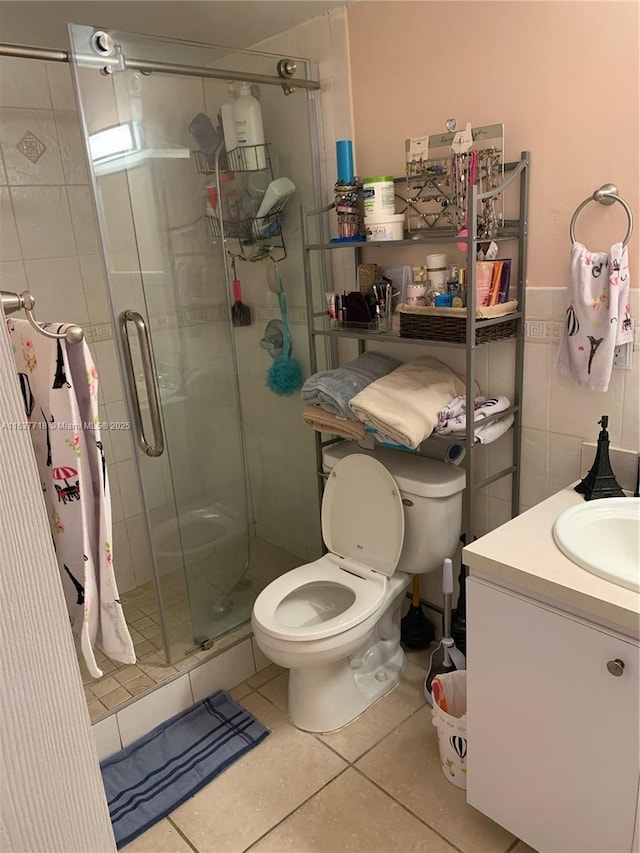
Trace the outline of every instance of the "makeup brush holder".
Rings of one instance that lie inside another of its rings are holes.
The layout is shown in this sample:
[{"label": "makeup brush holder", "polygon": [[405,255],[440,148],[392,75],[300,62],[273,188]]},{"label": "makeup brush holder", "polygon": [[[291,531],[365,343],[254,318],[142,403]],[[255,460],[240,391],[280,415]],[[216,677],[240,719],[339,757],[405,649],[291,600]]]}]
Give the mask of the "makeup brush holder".
[{"label": "makeup brush holder", "polygon": [[360,204],[357,177],[352,182],[348,183],[337,182],[334,189],[335,197],[335,207],[337,216],[339,240],[353,240],[359,238],[361,225]]}]

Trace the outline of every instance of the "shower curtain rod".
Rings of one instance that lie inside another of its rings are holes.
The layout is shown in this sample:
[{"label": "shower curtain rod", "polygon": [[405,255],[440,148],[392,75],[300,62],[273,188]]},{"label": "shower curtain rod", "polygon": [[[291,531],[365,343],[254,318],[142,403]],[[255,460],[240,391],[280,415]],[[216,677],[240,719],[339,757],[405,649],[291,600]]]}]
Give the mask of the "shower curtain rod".
[{"label": "shower curtain rod", "polygon": [[[277,85],[310,90],[320,90],[320,83],[306,78],[282,77],[231,70],[153,61],[131,58],[126,58],[121,55],[118,60],[124,66],[121,70],[135,70],[148,73],[157,72],[179,75],[246,82],[268,85]],[[0,56],[34,59],[58,62],[70,62],[69,52],[61,50],[24,45],[0,43]],[[90,56],[91,64],[102,67],[110,64],[109,57]]]}]

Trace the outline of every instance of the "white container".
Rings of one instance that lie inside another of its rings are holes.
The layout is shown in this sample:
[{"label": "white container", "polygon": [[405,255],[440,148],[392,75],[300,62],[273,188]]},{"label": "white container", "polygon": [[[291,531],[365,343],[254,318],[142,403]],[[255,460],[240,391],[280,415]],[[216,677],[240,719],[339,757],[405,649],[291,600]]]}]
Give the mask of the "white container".
[{"label": "white container", "polygon": [[393,216],[395,213],[395,203],[394,182],[392,176],[376,176],[363,179],[363,200],[365,217],[381,217]]},{"label": "white container", "polygon": [[400,240],[404,239],[404,214],[395,214],[384,217],[365,217],[364,222],[366,233],[366,240],[373,242]]},{"label": "white container", "polygon": [[249,83],[243,82],[240,86],[240,95],[236,101],[234,109],[236,134],[238,147],[247,149],[244,153],[244,167],[248,170],[260,170],[266,168],[266,153],[264,147],[256,148],[252,146],[264,146],[265,142],[264,135],[261,109],[260,104],[256,98],[251,95],[251,89]]},{"label": "white container", "polygon": [[413,284],[406,286],[406,303],[412,305],[420,305],[424,306],[425,304],[426,284]]},{"label": "white container", "polygon": [[256,215],[256,221],[253,226],[257,236],[268,236],[274,227],[277,227],[277,219],[267,217],[281,211],[288,199],[295,191],[295,186],[289,178],[281,177],[270,182],[265,192]]},{"label": "white container", "polygon": [[222,104],[220,110],[223,129],[225,148],[228,152],[238,147],[238,141],[236,132],[235,117],[235,107],[238,96],[232,81],[229,81],[229,88],[227,94],[227,98]]},{"label": "white container", "polygon": [[446,713],[434,702],[432,712],[432,722],[437,732],[442,772],[447,780],[459,788],[466,789],[467,785],[467,779],[466,758],[467,754],[466,717],[466,671],[456,671],[443,676],[448,678],[454,677],[464,691],[465,695],[465,713],[459,717]]},{"label": "white container", "polygon": [[446,292],[448,271],[447,268],[447,258],[446,254],[438,253],[440,254],[431,254],[426,256],[427,270],[427,276],[430,283],[429,290],[434,290],[440,293]]}]

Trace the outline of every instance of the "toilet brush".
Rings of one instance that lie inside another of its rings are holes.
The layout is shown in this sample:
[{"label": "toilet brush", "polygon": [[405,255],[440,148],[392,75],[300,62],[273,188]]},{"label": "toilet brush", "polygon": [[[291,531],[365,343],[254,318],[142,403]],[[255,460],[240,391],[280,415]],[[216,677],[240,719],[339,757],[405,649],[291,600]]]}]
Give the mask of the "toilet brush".
[{"label": "toilet brush", "polygon": [[432,652],[429,669],[424,685],[424,694],[428,704],[433,704],[431,684],[436,675],[450,672],[454,670],[466,670],[466,662],[464,654],[457,648],[452,637],[451,624],[453,584],[453,568],[451,559],[445,558],[443,565],[444,630],[443,636],[438,647]]},{"label": "toilet brush", "polygon": [[407,613],[401,620],[401,640],[408,648],[417,650],[426,648],[434,638],[434,628],[431,622],[425,615],[420,599],[420,575],[416,574],[413,578],[412,597],[411,605]]}]

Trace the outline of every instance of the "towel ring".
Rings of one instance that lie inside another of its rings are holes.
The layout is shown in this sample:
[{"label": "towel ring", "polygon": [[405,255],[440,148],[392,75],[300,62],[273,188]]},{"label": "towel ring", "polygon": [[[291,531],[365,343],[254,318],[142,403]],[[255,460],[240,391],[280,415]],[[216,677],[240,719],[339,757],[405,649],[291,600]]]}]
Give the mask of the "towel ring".
[{"label": "towel ring", "polygon": [[627,214],[628,220],[628,227],[626,235],[622,244],[623,248],[626,247],[633,233],[633,216],[632,211],[629,205],[623,198],[618,195],[618,188],[612,184],[605,184],[595,191],[591,196],[587,198],[578,206],[571,219],[569,231],[572,245],[576,242],[574,228],[577,217],[583,208],[591,201],[596,201],[601,204],[609,206],[617,201],[623,206]]}]

